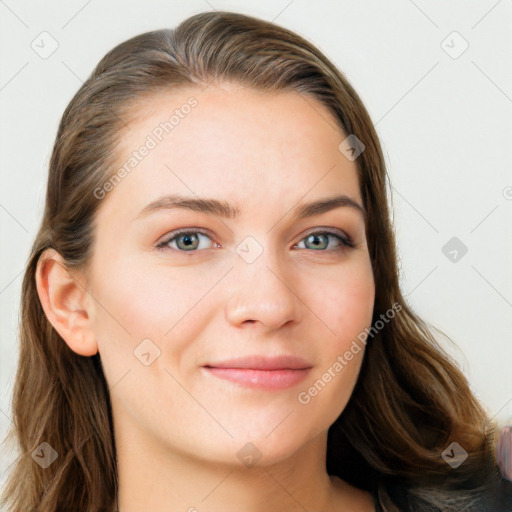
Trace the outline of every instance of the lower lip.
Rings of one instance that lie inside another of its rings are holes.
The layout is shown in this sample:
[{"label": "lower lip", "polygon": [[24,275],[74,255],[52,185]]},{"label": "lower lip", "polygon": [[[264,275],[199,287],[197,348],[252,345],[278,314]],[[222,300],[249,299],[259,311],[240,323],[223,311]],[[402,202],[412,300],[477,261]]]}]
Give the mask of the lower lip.
[{"label": "lower lip", "polygon": [[305,378],[309,372],[311,368],[303,369],[262,370],[229,368],[204,367],[208,372],[219,378],[237,383],[246,387],[273,390],[285,389],[293,386],[297,384]]}]

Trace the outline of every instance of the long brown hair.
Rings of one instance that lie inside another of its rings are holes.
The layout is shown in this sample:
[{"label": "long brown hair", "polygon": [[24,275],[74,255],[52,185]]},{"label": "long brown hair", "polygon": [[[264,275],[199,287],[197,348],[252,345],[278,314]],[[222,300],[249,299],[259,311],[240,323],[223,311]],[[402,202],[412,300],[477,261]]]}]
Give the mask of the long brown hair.
[{"label": "long brown hair", "polygon": [[[366,232],[376,289],[374,323],[397,302],[402,310],[369,340],[360,373],[349,403],[328,432],[327,472],[368,491],[383,483],[404,485],[412,499],[442,503],[442,489],[477,488],[483,467],[495,474],[494,446],[497,429],[471,391],[464,374],[436,340],[433,329],[413,312],[400,292],[394,232],[387,202],[389,181],[379,140],[366,108],[346,78],[317,48],[295,33],[263,20],[230,12],[204,12],[186,19],[175,30],[163,29],[142,34],[121,43],[104,56],[70,102],[62,117],[51,156],[44,216],[29,257],[22,284],[19,358],[12,404],[12,426],[8,436],[20,453],[11,470],[3,499],[12,512],[112,511],[117,495],[116,451],[108,388],[98,354],[86,358],[71,351],[47,319],[39,301],[34,277],[38,260],[45,249],[52,248],[59,252],[68,268],[85,269],[93,256],[94,216],[100,202],[92,192],[103,185],[117,164],[115,150],[122,127],[129,123],[133,107],[143,97],[182,86],[204,86],[213,80],[232,80],[263,91],[296,91],[329,107],[346,135],[354,135],[366,146],[356,161],[361,194],[367,214]],[[455,470],[440,455],[454,440],[468,452],[468,459]],[[31,455],[43,443],[47,443],[60,455],[56,462],[43,469]]]}]

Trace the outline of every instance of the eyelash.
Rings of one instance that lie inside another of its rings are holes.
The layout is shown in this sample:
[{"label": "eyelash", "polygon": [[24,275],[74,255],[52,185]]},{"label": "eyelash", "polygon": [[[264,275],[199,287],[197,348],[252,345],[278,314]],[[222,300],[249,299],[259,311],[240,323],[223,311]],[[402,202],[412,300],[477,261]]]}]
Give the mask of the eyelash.
[{"label": "eyelash", "polygon": [[[194,253],[202,251],[198,249],[186,251],[179,249],[175,249],[168,246],[168,244],[182,235],[189,234],[201,234],[211,239],[210,234],[200,229],[187,228],[174,231],[169,234],[170,236],[163,241],[157,244],[156,248],[163,251],[170,250],[185,253]],[[340,252],[354,247],[355,245],[349,236],[341,236],[339,233],[332,230],[321,230],[308,233],[298,242],[300,243],[306,238],[312,235],[329,235],[338,239],[341,243],[341,245],[333,249],[324,249],[316,251],[312,249],[308,250],[315,252]]]}]

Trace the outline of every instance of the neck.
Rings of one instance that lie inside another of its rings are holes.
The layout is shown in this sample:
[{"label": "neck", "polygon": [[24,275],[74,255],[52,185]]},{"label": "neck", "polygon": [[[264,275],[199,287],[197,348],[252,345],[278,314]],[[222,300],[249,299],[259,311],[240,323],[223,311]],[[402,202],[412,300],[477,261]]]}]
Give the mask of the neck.
[{"label": "neck", "polygon": [[[118,512],[139,512],[143,510],[158,512],[201,512],[207,510],[211,512],[224,512],[228,510],[242,510],[246,512],[276,512],[284,510],[288,512],[302,512],[306,510],[333,512],[335,495],[340,486],[327,474],[325,465],[326,455],[327,432],[322,433],[285,460],[266,465],[263,457],[254,467],[245,467],[235,457],[231,464],[201,459],[200,456],[155,446],[139,431],[135,437],[125,432],[116,433],[116,448],[118,459],[119,486],[118,491]],[[137,443],[128,441],[137,438]]]}]

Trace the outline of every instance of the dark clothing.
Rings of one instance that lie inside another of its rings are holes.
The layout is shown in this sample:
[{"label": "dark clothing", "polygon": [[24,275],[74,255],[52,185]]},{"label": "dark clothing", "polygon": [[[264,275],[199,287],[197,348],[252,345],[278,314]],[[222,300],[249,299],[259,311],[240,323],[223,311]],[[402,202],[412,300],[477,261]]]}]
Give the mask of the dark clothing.
[{"label": "dark clothing", "polygon": [[512,512],[512,482],[500,477],[488,483],[480,490],[453,490],[449,491],[438,489],[410,489],[400,485],[381,484],[372,493],[375,504],[375,512]]}]

